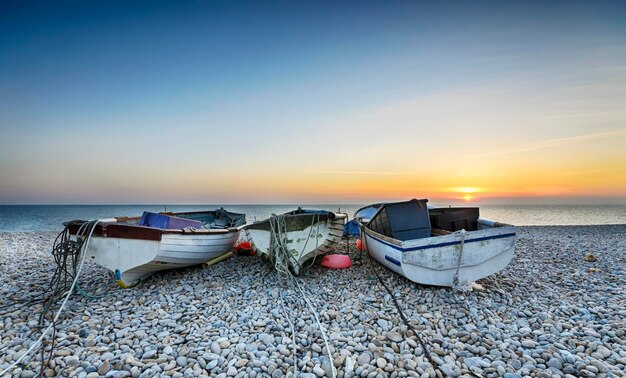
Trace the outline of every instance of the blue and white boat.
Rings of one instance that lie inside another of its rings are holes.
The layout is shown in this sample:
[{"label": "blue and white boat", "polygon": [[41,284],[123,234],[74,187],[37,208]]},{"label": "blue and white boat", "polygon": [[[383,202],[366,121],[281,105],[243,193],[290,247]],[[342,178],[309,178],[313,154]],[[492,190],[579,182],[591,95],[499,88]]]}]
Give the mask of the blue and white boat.
[{"label": "blue and white boat", "polygon": [[427,200],[412,200],[402,202],[374,204],[357,210],[354,217],[361,226],[361,236],[363,245],[374,259],[391,270],[417,283],[429,285],[452,287],[462,286],[498,272],[508,265],[514,254],[516,231],[514,226],[479,218],[479,209],[474,207],[454,207],[439,208],[427,206]]}]

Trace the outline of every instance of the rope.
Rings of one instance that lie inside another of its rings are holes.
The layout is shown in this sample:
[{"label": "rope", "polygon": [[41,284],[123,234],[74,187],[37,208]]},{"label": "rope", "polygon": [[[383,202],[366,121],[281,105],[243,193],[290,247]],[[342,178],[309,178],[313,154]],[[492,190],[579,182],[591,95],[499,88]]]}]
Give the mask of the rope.
[{"label": "rope", "polygon": [[293,350],[294,360],[294,371],[293,373],[295,377],[297,370],[298,372],[297,365],[297,354],[296,339],[295,328],[288,314],[284,305],[283,295],[280,295],[281,299],[281,305],[283,312],[284,315],[290,326],[291,331],[292,335]]},{"label": "rope", "polygon": [[325,332],[322,326],[317,313],[315,309],[307,297],[304,291],[299,283],[297,277],[291,276],[297,287],[301,293],[304,300],[313,314],[323,339],[327,352],[329,360],[329,364],[331,368],[332,377],[336,378],[336,369],[334,366],[334,361],[331,354],[328,340]]},{"label": "rope", "polygon": [[426,347],[426,342],[421,338],[419,333],[415,329],[412,324],[408,321],[392,291],[386,284],[378,273],[375,267],[374,269],[374,264],[370,264],[371,271],[373,271],[379,282],[385,289],[391,297],[393,301],[395,307],[401,319],[406,326],[413,332],[421,346],[423,348],[424,354],[429,362],[434,368],[437,366],[431,358],[430,353]]},{"label": "rope", "polygon": [[[426,346],[431,344],[427,344],[410,322],[409,322],[401,308],[398,301],[389,287],[385,283],[382,278],[378,273],[372,262],[376,263],[370,255],[370,269],[373,271],[379,282],[385,289],[392,299],[397,312],[404,324],[413,332],[424,352],[425,357],[435,370],[438,370],[444,377],[445,375],[435,363],[431,356],[432,352]],[[360,234],[361,242],[363,243],[365,238],[363,237],[364,231],[364,227],[361,227]],[[481,376],[471,371],[469,372],[474,376],[481,377]],[[465,231],[463,230],[463,242],[465,239]]]},{"label": "rope", "polygon": [[[53,249],[53,255],[57,264],[57,268],[53,277],[52,282],[55,286],[52,294],[46,301],[40,315],[40,322],[45,321],[45,314],[50,311],[57,298],[58,290],[63,283],[64,288],[69,278],[73,278],[60,307],[46,329],[42,333],[40,337],[15,361],[1,372],[0,376],[5,375],[14,368],[34,350],[43,340],[50,330],[54,328],[72,293],[76,285],[86,259],[85,257],[91,238],[96,226],[101,221],[98,220],[90,222],[86,222],[81,225],[77,234],[76,242],[69,240],[69,231],[67,227],[55,240],[55,246]],[[80,263],[74,274],[68,270],[68,258],[73,258],[73,269],[80,258]],[[88,235],[84,243],[80,240],[86,233]],[[42,363],[40,374],[45,369]],[[60,238],[62,243],[57,244]],[[52,284],[49,289],[53,287]]]},{"label": "rope", "polygon": [[[320,220],[319,222],[320,214],[318,213],[317,212],[313,218],[311,228],[313,224],[314,221],[317,227],[315,233],[315,239],[316,241],[315,250],[317,250],[319,246],[319,240],[318,236],[319,234]],[[317,253],[315,253],[311,262],[307,267],[307,269],[312,267],[315,263],[317,255]],[[302,252],[303,254],[307,244],[310,237],[310,233],[309,233],[301,254],[302,256]],[[326,219],[327,226],[329,222],[329,218]]]},{"label": "rope", "polygon": [[106,296],[106,294],[98,295],[89,294],[82,289],[78,283],[76,285],[76,292],[80,295],[90,300],[95,300],[100,299]]},{"label": "rope", "polygon": [[[273,215],[269,219],[271,232],[270,247],[268,252],[270,257],[274,262],[274,266],[279,277],[284,279],[291,278],[300,292],[306,304],[312,313],[316,321],[326,348],[331,368],[332,377],[336,378],[336,369],[334,366],[329,344],[324,328],[314,307],[306,295],[297,278],[293,275],[289,269],[289,262],[292,258],[286,246],[287,240],[286,236],[288,231],[285,219],[285,215]],[[311,229],[315,223],[317,223],[316,238],[316,250],[318,246],[319,222],[320,216],[317,212],[312,218]],[[300,255],[304,252],[310,238],[311,232],[309,232],[303,248]],[[283,308],[286,317],[290,325],[292,324],[289,318]],[[294,339],[294,359],[295,357],[295,337]],[[294,366],[297,371],[297,366],[294,361]]]},{"label": "rope", "polygon": [[286,239],[287,230],[286,223],[284,219],[284,215],[273,215],[269,219],[270,228],[271,228],[270,244],[268,252],[270,259],[274,264],[275,269],[281,278],[286,279],[291,274],[289,270],[289,261],[291,257],[287,249],[284,244],[284,240]]},{"label": "rope", "polygon": [[[294,258],[289,252],[286,246],[288,229],[284,215],[278,215],[272,214],[269,221],[271,232],[270,246],[268,253],[271,259],[274,263],[275,269],[278,271],[281,278],[286,279],[290,273],[289,270],[289,262],[291,261],[293,266],[298,265],[298,271],[301,267],[298,259]],[[320,219],[320,213],[315,213],[312,217],[310,228],[316,225],[315,238],[316,242],[315,249],[319,248],[319,238],[316,236],[319,235]],[[310,230],[301,251],[297,256],[302,256],[305,251],[312,233]],[[316,255],[314,255],[311,263],[306,267],[309,268],[315,263]]]},{"label": "rope", "polygon": [[459,282],[459,273],[461,264],[463,248],[464,248],[464,244],[466,237],[466,232],[464,228],[457,232],[461,235],[461,239],[460,248],[458,249],[457,260],[457,264],[455,273],[453,277],[453,282],[452,280],[454,290],[458,290],[462,287],[461,286]]}]

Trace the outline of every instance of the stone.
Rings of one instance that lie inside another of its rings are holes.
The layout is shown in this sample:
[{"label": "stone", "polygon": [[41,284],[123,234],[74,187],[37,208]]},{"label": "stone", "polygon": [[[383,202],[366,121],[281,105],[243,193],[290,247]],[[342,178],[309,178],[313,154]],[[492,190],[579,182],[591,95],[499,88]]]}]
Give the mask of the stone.
[{"label": "stone", "polygon": [[392,341],[395,342],[401,342],[403,339],[402,335],[400,334],[401,333],[389,331],[391,332],[387,332],[387,338]]},{"label": "stone", "polygon": [[73,367],[77,366],[80,362],[79,357],[77,356],[69,356],[65,358],[65,362],[67,366],[72,367]]},{"label": "stone", "polygon": [[550,358],[547,364],[550,367],[560,370],[562,369],[562,364],[557,358],[551,357],[553,358]]},{"label": "stone", "polygon": [[456,365],[444,363],[440,367],[441,372],[447,377],[457,377],[461,375],[461,371],[460,370]]},{"label": "stone", "polygon": [[143,353],[141,359],[143,360],[147,359],[151,359],[157,354],[157,350],[153,349],[149,350],[148,350]]},{"label": "stone", "polygon": [[325,372],[319,365],[315,365],[313,369],[314,374],[318,377],[323,377],[325,376]]},{"label": "stone", "polygon": [[358,365],[360,366],[364,366],[370,364],[371,360],[370,354],[366,352],[365,352],[358,356],[357,361]]},{"label": "stone", "polygon": [[105,360],[99,367],[97,371],[98,374],[102,376],[105,376],[110,370],[111,369],[109,360]]}]

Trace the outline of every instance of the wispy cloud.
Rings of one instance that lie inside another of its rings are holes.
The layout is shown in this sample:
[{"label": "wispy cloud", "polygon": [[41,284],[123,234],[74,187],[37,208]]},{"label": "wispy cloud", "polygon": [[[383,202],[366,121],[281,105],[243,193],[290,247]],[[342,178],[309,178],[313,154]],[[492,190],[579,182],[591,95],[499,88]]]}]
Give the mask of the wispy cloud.
[{"label": "wispy cloud", "polygon": [[576,144],[593,141],[626,136],[626,129],[619,129],[604,132],[582,135],[571,137],[560,138],[518,145],[502,150],[481,154],[478,156],[489,156],[509,154],[534,151],[556,147],[564,145]]},{"label": "wispy cloud", "polygon": [[610,167],[606,168],[590,169],[571,171],[559,173],[559,176],[571,176],[586,175],[598,173],[602,173],[619,171],[626,170],[626,166],[622,167]]},{"label": "wispy cloud", "polygon": [[394,171],[352,171],[348,170],[344,171],[340,170],[309,170],[308,173],[326,174],[349,175],[411,175],[416,173],[414,172],[402,171],[398,172]]}]

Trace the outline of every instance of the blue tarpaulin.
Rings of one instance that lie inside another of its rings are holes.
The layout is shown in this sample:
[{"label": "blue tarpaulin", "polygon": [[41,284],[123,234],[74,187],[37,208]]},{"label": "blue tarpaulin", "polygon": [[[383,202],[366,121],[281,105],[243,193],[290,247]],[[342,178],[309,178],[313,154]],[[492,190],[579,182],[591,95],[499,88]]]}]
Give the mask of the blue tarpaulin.
[{"label": "blue tarpaulin", "polygon": [[350,235],[358,236],[360,233],[360,229],[359,225],[357,221],[353,219],[345,224],[344,229],[344,236],[352,236]]},{"label": "blue tarpaulin", "polygon": [[142,215],[141,219],[138,224],[141,226],[153,227],[163,229],[182,229],[188,227],[197,228],[201,228],[202,224],[200,221],[193,220],[176,217],[163,214],[148,212],[144,211]]}]

